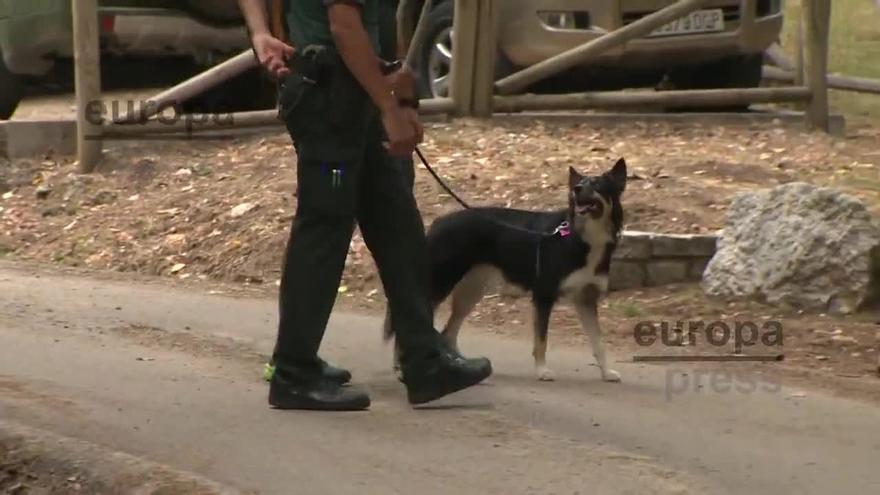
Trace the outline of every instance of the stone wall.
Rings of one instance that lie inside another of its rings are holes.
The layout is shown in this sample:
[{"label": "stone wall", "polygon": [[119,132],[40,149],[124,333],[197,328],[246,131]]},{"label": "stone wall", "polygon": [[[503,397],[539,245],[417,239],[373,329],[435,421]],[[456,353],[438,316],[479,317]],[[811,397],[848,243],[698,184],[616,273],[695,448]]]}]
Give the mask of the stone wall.
[{"label": "stone wall", "polygon": [[609,285],[610,290],[616,290],[663,285],[667,284],[701,280],[703,271],[716,250],[717,235],[707,235],[662,234],[636,231],[624,231],[611,263]]},{"label": "stone wall", "polygon": [[[609,291],[656,286],[674,283],[689,282],[700,282],[703,271],[715,253],[717,239],[716,235],[686,235],[668,234],[634,231],[624,231],[611,263],[610,270]],[[527,294],[514,285],[506,283],[499,279],[490,283],[491,291],[507,296],[518,297]]]}]

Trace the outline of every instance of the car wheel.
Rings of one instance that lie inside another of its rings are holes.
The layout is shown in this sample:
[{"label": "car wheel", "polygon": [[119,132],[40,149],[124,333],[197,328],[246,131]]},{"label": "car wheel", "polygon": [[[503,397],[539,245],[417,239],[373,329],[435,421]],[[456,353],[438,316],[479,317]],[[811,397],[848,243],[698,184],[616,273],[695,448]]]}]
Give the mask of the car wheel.
[{"label": "car wheel", "polygon": [[[453,32],[454,2],[450,0],[437,5],[430,11],[426,20],[426,28],[421,39],[415,41],[419,55],[416,62],[416,70],[419,75],[421,96],[426,98],[435,97],[448,97],[453,54]],[[513,67],[509,60],[499,50],[496,63],[496,79],[513,73]]]},{"label": "car wheel", "polygon": [[21,78],[17,75],[10,72],[3,61],[2,54],[0,52],[0,120],[7,120],[12,116],[23,96],[23,84]]},{"label": "car wheel", "polygon": [[[675,69],[669,73],[669,80],[676,89],[752,88],[760,86],[762,78],[763,54],[758,54],[729,57],[716,62],[694,66]],[[708,110],[726,110],[743,111],[748,110],[748,105],[736,107],[712,108]]]}]

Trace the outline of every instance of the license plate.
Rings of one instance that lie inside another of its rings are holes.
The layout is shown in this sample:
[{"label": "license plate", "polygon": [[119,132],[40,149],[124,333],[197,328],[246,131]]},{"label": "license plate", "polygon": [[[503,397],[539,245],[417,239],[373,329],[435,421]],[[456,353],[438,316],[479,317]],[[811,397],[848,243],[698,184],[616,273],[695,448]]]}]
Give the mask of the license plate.
[{"label": "license plate", "polygon": [[722,9],[709,9],[696,11],[686,16],[671,22],[657,29],[650,34],[649,37],[655,37],[687,34],[702,33],[719,32],[724,30],[724,17]]}]

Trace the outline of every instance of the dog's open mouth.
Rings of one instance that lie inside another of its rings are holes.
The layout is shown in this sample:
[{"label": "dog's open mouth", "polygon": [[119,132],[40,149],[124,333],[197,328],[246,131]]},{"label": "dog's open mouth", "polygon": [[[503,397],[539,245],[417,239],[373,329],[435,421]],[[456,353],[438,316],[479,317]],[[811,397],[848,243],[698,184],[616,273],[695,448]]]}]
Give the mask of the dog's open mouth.
[{"label": "dog's open mouth", "polygon": [[588,198],[579,201],[575,206],[576,214],[583,215],[589,214],[593,216],[601,215],[603,207],[602,202],[597,198]]}]

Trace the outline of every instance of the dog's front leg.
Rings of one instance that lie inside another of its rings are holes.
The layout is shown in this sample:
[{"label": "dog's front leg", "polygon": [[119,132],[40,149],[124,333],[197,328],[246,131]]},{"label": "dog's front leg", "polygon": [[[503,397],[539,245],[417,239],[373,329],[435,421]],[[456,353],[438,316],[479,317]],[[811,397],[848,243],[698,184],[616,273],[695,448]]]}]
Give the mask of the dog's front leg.
[{"label": "dog's front leg", "polygon": [[617,371],[608,368],[601,332],[599,325],[597,304],[599,292],[591,287],[589,288],[575,300],[575,307],[582,327],[589,337],[593,351],[594,356],[600,369],[601,375],[603,380],[611,382],[618,382],[622,379]]},{"label": "dog's front leg", "polygon": [[554,374],[546,365],[547,338],[548,334],[550,317],[553,304],[534,300],[533,327],[533,355],[535,362],[536,377],[540,381],[554,381]]}]

